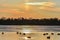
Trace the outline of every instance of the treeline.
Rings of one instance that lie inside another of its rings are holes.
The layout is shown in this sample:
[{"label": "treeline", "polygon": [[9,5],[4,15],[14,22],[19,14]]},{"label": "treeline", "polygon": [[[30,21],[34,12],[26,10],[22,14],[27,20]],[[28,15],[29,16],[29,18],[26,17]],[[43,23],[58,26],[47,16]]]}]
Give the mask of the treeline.
[{"label": "treeline", "polygon": [[0,18],[0,25],[60,25],[60,20],[58,18],[54,18],[46,19],[48,18],[40,19],[33,19],[29,18],[31,19],[18,18],[17,19],[15,18],[16,19],[10,18],[6,18],[8,19],[2,18]]}]

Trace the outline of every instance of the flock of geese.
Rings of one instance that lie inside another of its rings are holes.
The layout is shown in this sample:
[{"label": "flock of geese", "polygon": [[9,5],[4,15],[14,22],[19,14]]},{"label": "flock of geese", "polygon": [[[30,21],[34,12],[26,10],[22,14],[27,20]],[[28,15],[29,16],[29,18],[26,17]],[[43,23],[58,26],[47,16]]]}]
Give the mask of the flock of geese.
[{"label": "flock of geese", "polygon": [[[43,33],[43,36],[49,35],[49,33]],[[21,34],[19,35],[23,34],[18,32],[15,34]],[[50,36],[47,36],[47,39],[50,39]],[[51,33],[51,35],[54,35],[54,33]],[[60,33],[57,33],[57,35],[60,35]],[[32,38],[30,36],[26,38]],[[26,35],[24,32],[23,35]]]},{"label": "flock of geese", "polygon": [[[18,34],[20,35],[23,34],[21,35],[26,35],[26,33],[16,32],[17,36]],[[50,34],[48,33],[43,33],[43,36],[48,35]],[[27,38],[31,39],[31,37],[29,35]],[[47,39],[50,39],[50,36],[47,36]],[[4,35],[4,32],[1,32],[2,35]],[[51,35],[54,35],[54,33],[51,33]],[[60,33],[57,33],[57,35],[60,35]]]}]

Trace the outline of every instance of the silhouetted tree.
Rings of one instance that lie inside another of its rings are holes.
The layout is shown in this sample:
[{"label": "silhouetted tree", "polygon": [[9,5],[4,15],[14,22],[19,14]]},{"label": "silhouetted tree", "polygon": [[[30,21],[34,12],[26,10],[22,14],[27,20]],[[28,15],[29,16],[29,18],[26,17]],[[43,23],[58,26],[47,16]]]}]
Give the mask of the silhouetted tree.
[{"label": "silhouetted tree", "polygon": [[14,18],[16,19],[11,18],[7,18],[7,20],[5,17],[1,17],[3,18],[0,18],[0,25],[60,25],[60,20],[58,18],[54,18],[46,19],[48,18],[38,19],[31,19],[33,18],[26,19],[22,17],[23,18],[16,18],[18,19]]}]

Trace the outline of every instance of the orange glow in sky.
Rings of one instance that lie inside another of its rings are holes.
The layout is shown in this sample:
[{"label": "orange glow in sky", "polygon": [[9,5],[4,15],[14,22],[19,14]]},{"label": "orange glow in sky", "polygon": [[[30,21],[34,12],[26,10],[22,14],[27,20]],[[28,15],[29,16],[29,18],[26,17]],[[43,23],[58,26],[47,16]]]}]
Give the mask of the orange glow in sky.
[{"label": "orange glow in sky", "polygon": [[57,1],[55,0],[49,1],[43,0],[45,1],[40,0],[42,1],[36,0],[0,0],[0,19],[1,17],[5,17],[9,18],[7,17],[13,18],[11,17],[16,18],[20,17],[29,18],[56,18],[54,17],[59,18],[60,18],[60,6],[58,4],[58,0]]}]

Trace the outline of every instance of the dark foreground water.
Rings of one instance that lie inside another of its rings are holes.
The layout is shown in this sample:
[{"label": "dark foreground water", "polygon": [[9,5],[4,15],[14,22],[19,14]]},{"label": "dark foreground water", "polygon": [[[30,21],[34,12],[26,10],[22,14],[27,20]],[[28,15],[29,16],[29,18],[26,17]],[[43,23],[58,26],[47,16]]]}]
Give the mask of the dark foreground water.
[{"label": "dark foreground water", "polygon": [[46,32],[44,31],[51,32],[59,32],[60,30],[60,26],[43,26],[31,25],[17,25],[19,26],[15,25],[0,25],[0,31],[3,32],[1,31],[8,32],[13,32],[18,31],[25,32],[29,32],[29,31],[33,32],[37,31],[38,32]]}]

